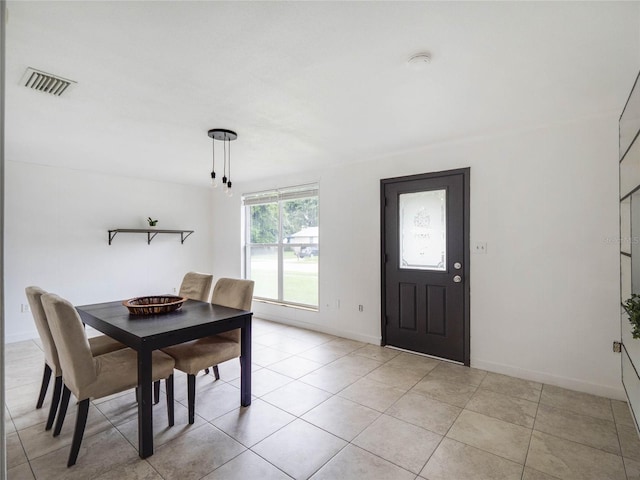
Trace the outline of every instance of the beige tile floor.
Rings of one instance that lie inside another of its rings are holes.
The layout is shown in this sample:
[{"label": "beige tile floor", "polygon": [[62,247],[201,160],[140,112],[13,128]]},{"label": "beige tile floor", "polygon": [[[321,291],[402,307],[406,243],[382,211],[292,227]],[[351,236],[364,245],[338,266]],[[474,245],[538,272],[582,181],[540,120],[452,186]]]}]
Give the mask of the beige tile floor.
[{"label": "beige tile floor", "polygon": [[137,457],[137,413],[133,391],[93,401],[78,463],[68,470],[66,464],[76,412],[71,406],[61,436],[54,439],[44,428],[49,398],[41,411],[34,408],[41,377],[43,357],[38,340],[6,346],[6,424],[9,479],[165,479],[169,480],[264,479],[464,480],[469,479],[640,479],[640,443],[626,403],[456,365],[341,338],[254,319],[253,402],[249,408],[239,408],[239,364],[237,360],[220,365],[221,381],[202,373],[197,380],[196,424],[187,426],[186,376],[176,373],[176,425],[167,428],[165,401],[154,407],[155,454],[145,461]]}]

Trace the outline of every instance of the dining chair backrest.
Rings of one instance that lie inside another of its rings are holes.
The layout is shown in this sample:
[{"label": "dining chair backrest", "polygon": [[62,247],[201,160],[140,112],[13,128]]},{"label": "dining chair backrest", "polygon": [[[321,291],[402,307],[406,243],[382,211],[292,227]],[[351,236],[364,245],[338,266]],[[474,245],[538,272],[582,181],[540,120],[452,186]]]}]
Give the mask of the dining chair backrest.
[{"label": "dining chair backrest", "polygon": [[44,352],[46,364],[50,367],[55,377],[60,376],[62,372],[57,351],[49,324],[40,298],[48,292],[36,286],[30,286],[25,289],[26,295],[39,336],[41,340]]},{"label": "dining chair backrest", "polygon": [[[254,286],[254,280],[249,280],[225,278],[220,278],[216,283],[214,287],[211,299],[211,303],[228,307],[247,311],[251,310]],[[238,342],[240,341],[240,330],[237,329],[232,331],[219,334],[219,336],[225,337]]]},{"label": "dining chair backrest", "polygon": [[213,275],[194,272],[188,272],[184,277],[180,288],[179,295],[193,300],[208,301],[213,280]]},{"label": "dining chair backrest", "polygon": [[251,309],[254,286],[254,280],[249,280],[225,278],[221,278],[216,282],[211,299],[211,303],[247,311]]},{"label": "dining chair backrest", "polygon": [[89,342],[80,317],[75,308],[70,302],[54,294],[44,294],[41,299],[51,330],[63,372],[63,381],[75,396],[88,385],[93,383],[96,379],[95,365]]}]

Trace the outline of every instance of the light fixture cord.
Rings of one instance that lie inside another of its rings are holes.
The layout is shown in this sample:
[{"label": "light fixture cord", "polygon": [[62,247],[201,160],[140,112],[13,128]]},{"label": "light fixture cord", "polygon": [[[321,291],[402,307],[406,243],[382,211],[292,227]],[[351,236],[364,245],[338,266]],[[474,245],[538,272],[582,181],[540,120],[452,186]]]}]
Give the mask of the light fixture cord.
[{"label": "light fixture cord", "polygon": [[226,143],[224,140],[225,138],[226,140],[226,133],[225,136],[223,140],[224,149],[224,155],[223,159],[224,169],[224,178],[226,178],[227,166],[226,158],[227,156],[226,147]]},{"label": "light fixture cord", "polygon": [[228,169],[229,171],[229,175],[228,179],[230,183],[231,180],[231,167],[230,163],[231,153],[230,141],[231,141],[230,139],[228,140],[229,146],[228,161],[229,165]]},{"label": "light fixture cord", "polygon": [[212,170],[213,176],[215,179],[215,140],[216,139],[212,138]]}]

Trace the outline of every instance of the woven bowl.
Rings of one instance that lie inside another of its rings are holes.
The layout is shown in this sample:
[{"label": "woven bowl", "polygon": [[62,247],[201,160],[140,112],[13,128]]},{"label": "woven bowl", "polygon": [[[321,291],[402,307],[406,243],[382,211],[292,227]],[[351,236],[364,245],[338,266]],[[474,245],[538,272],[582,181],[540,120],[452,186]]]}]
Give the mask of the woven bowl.
[{"label": "woven bowl", "polygon": [[182,307],[187,298],[173,295],[160,295],[158,296],[148,296],[138,297],[123,301],[122,304],[129,309],[130,314],[139,315],[154,315],[172,312]]}]

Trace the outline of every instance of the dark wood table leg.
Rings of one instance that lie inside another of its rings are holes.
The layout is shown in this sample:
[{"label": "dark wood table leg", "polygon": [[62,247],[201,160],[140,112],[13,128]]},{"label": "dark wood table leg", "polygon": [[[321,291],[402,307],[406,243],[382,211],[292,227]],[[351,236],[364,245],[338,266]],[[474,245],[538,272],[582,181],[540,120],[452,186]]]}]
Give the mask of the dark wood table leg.
[{"label": "dark wood table leg", "polygon": [[147,458],[153,454],[153,448],[152,397],[152,359],[151,350],[147,350],[144,346],[138,352],[138,389],[139,393],[138,410],[139,454],[140,458]]},{"label": "dark wood table leg", "polygon": [[249,406],[251,403],[251,316],[250,314],[245,322],[245,326],[241,330],[241,355],[240,359],[241,365],[241,406]]}]

